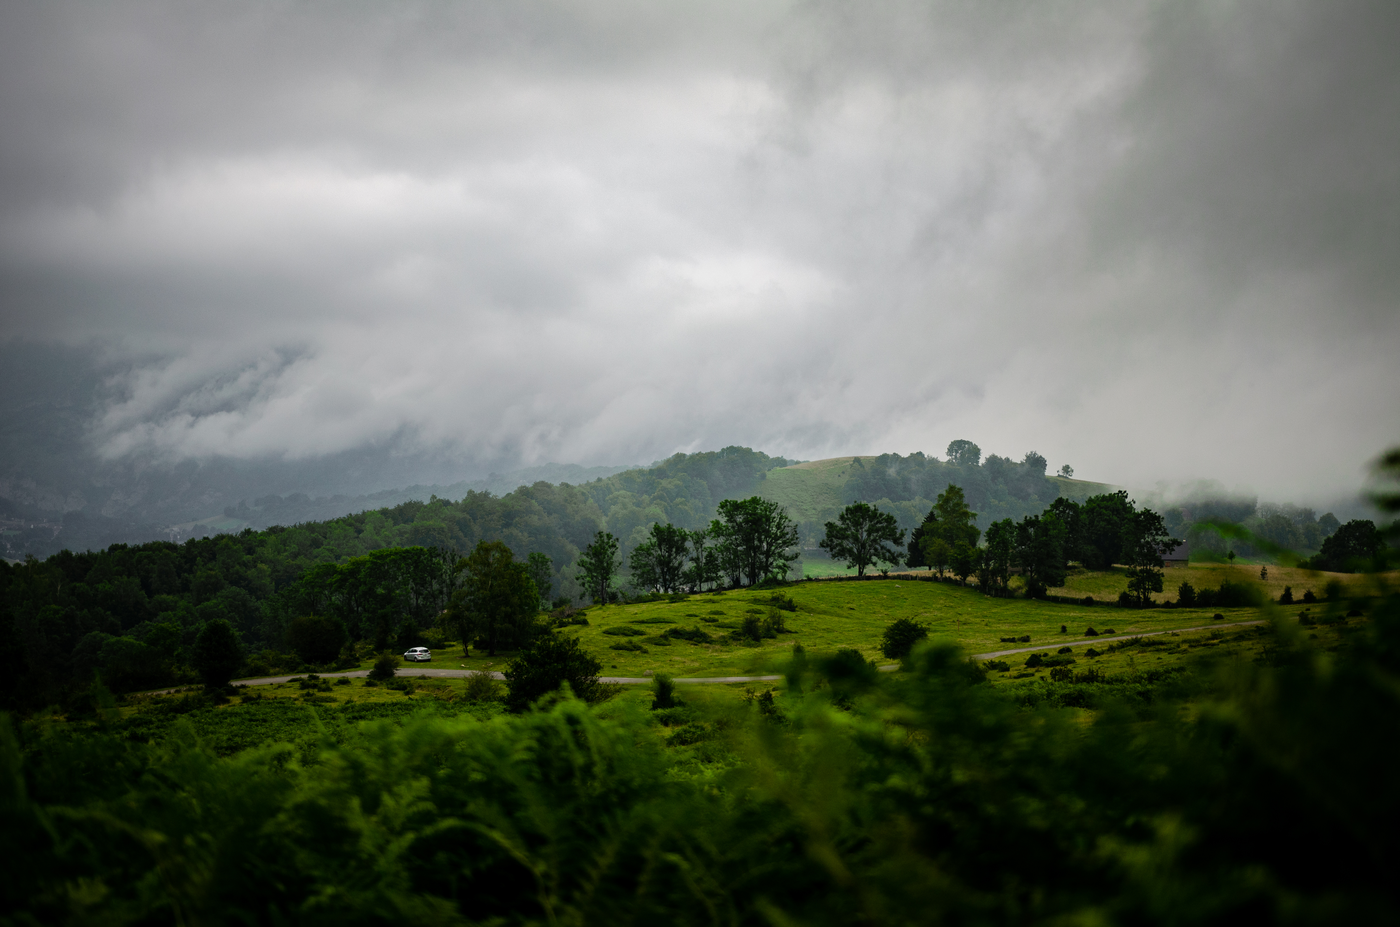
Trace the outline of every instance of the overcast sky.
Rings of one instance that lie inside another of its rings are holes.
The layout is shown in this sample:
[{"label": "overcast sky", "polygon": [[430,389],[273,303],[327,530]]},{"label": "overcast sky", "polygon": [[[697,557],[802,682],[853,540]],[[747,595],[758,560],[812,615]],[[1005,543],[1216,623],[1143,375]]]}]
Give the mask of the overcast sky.
[{"label": "overcast sky", "polygon": [[7,3],[0,10],[0,308],[4,338],[100,345],[123,370],[91,435],[107,456],[307,458],[385,442],[488,462],[628,463],[737,443],[801,458],[942,449],[955,437],[1016,459],[1032,448],[1086,478],[1141,485],[1208,477],[1280,498],[1314,499],[1356,487],[1368,461],[1400,435],[1400,3],[1256,2],[541,2]]}]

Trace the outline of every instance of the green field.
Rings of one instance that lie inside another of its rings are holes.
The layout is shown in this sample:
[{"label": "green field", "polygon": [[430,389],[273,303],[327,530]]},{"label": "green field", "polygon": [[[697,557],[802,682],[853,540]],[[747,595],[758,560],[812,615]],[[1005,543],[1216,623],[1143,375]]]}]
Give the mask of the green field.
[{"label": "green field", "polygon": [[[1189,582],[1195,589],[1218,588],[1224,581],[1251,585],[1259,589],[1271,599],[1277,600],[1286,587],[1291,587],[1295,600],[1300,600],[1306,590],[1311,590],[1320,598],[1329,582],[1338,582],[1347,587],[1372,583],[1374,579],[1365,574],[1327,573],[1271,564],[1267,565],[1267,579],[1261,579],[1259,565],[1247,564],[1192,563],[1185,567],[1172,567],[1164,570],[1163,592],[1152,595],[1156,602],[1176,601],[1179,584]],[[1128,578],[1125,567],[1119,566],[1107,571],[1093,572],[1076,568],[1071,571],[1065,586],[1049,589],[1050,594],[1076,597],[1091,596],[1102,601],[1114,601],[1127,587]]]},{"label": "green field", "polygon": [[[878,650],[883,628],[901,616],[928,624],[931,639],[956,643],[972,654],[1025,645],[1002,644],[1001,637],[1031,635],[1031,645],[1054,643],[1065,624],[1068,637],[1079,637],[1088,627],[1125,633],[1178,629],[1210,624],[1215,610],[1185,609],[1139,611],[1100,606],[1067,605],[1022,599],[997,599],[948,583],[892,579],[861,582],[795,583],[778,590],[796,603],[796,612],[781,612],[790,633],[757,643],[730,638],[746,614],[767,615],[771,591],[739,590],[691,596],[684,601],[598,607],[587,610],[588,627],[567,630],[603,662],[606,675],[639,676],[652,671],[688,677],[754,674],[776,671],[797,642],[814,655],[849,648],[886,663]],[[669,628],[698,629],[713,638],[705,643],[659,637]],[[1259,616],[1256,609],[1224,609],[1226,620],[1248,620]],[[645,652],[611,649],[623,641],[645,648]],[[606,633],[623,627],[637,632],[632,637]],[[477,667],[485,662],[475,659],[456,663]]]}]

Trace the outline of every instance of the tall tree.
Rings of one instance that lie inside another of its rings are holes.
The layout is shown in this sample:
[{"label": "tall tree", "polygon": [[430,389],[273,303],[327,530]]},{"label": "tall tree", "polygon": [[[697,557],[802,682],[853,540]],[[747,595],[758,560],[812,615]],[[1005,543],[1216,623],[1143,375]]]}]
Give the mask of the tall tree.
[{"label": "tall tree", "polygon": [[618,570],[619,564],[618,554],[619,540],[609,532],[599,530],[593,540],[580,554],[578,560],[581,583],[594,602],[606,605],[612,593],[612,586]]},{"label": "tall tree", "polygon": [[1040,516],[1027,516],[1016,526],[1013,562],[1021,568],[1029,597],[1043,597],[1048,587],[1062,586],[1065,581],[1064,553],[1065,527],[1055,514],[1048,512]]},{"label": "tall tree", "polygon": [[995,522],[988,527],[986,534],[986,544],[981,565],[978,571],[979,583],[984,594],[993,595],[1004,595],[1008,589],[1010,568],[1015,545],[1015,526],[1009,518]]},{"label": "tall tree", "polygon": [[[928,535],[923,538],[921,546],[921,557],[928,566],[938,572],[941,579],[953,555],[953,547],[943,537],[936,535]],[[959,542],[965,546],[965,542]]]},{"label": "tall tree", "polygon": [[671,524],[654,523],[650,530],[650,537],[634,549],[629,559],[633,582],[644,587],[669,593],[677,592],[682,582],[689,545],[688,532]]},{"label": "tall tree", "polygon": [[721,575],[719,558],[714,548],[710,544],[710,532],[704,529],[687,532],[688,549],[687,553],[689,565],[684,572],[683,581],[693,591],[702,591],[706,584],[718,582]]},{"label": "tall tree", "polygon": [[236,633],[228,621],[221,619],[214,619],[207,622],[197,635],[192,652],[191,665],[200,676],[206,687],[213,689],[226,686],[243,663],[243,650]]},{"label": "tall tree", "polygon": [[948,462],[956,466],[967,466],[974,467],[979,465],[981,458],[980,448],[974,443],[965,439],[953,440],[947,447],[946,452]]},{"label": "tall tree", "polygon": [[501,541],[480,541],[473,552],[459,561],[457,568],[464,578],[453,599],[447,616],[460,629],[465,651],[473,640],[484,641],[489,655],[494,656],[498,648],[522,646],[529,641],[534,630],[534,618],[539,608],[539,593],[530,577],[525,564],[515,561],[511,550]]},{"label": "tall tree", "polygon": [[1083,545],[1083,532],[1081,518],[1081,508],[1079,504],[1065,497],[1057,497],[1045,511],[1055,515],[1065,527],[1065,536],[1063,549],[1066,571],[1070,561],[1080,559],[1080,552]]},{"label": "tall tree", "polygon": [[951,552],[949,560],[952,572],[959,580],[962,585],[966,585],[968,578],[977,572],[983,560],[984,552],[979,548],[960,542]]},{"label": "tall tree", "polygon": [[536,587],[540,600],[542,609],[547,607],[552,595],[553,579],[553,561],[545,554],[541,552],[533,552],[528,555],[525,563],[527,572]]},{"label": "tall tree", "polygon": [[937,516],[937,534],[954,547],[960,542],[973,546],[977,545],[980,533],[976,525],[977,513],[970,510],[963,489],[950,483],[944,492],[940,493],[935,502],[933,509]]},{"label": "tall tree", "polygon": [[1134,513],[1125,527],[1124,546],[1125,559],[1128,564],[1128,593],[1142,606],[1150,600],[1151,593],[1163,591],[1163,555],[1181,543],[1180,539],[1169,537],[1162,516],[1145,508]]},{"label": "tall tree", "polygon": [[795,549],[799,539],[797,527],[778,503],[755,496],[742,500],[727,499],[720,502],[717,508],[720,518],[711,524],[710,533],[720,539],[721,556],[726,560],[732,576],[752,585],[770,578],[785,579],[791,564],[800,555]]},{"label": "tall tree", "polygon": [[877,562],[897,564],[903,557],[898,549],[886,545],[902,545],[904,540],[904,531],[898,528],[895,515],[881,511],[878,507],[862,502],[856,502],[842,509],[836,521],[825,522],[825,535],[819,544],[820,548],[827,551],[834,559],[845,561],[847,566],[856,568],[858,576],[864,577],[866,568]]},{"label": "tall tree", "polygon": [[1081,546],[1079,558],[1085,567],[1092,570],[1106,570],[1123,559],[1126,534],[1134,513],[1134,506],[1124,490],[1113,493],[1097,495],[1089,498],[1080,508]]}]

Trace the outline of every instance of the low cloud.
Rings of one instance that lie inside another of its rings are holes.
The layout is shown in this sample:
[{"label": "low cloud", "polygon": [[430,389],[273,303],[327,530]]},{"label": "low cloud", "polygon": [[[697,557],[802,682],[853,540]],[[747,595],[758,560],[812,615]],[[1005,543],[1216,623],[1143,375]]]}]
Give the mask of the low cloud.
[{"label": "low cloud", "polygon": [[1366,461],[1399,436],[1400,265],[1397,16],[1391,4],[1078,4],[1056,10],[894,2],[856,5],[707,4],[702,11],[637,4],[402,4],[369,12],[314,2],[278,12],[241,5],[49,5],[0,13],[0,307],[8,336],[100,345],[118,370],[91,439],[105,457],[310,459],[376,445],[482,462],[634,462],[737,443],[797,457],[941,449],[957,436],[1016,457],[1031,447],[1086,477],[1140,485],[1205,476],[1275,494],[1309,498],[1356,486]]}]

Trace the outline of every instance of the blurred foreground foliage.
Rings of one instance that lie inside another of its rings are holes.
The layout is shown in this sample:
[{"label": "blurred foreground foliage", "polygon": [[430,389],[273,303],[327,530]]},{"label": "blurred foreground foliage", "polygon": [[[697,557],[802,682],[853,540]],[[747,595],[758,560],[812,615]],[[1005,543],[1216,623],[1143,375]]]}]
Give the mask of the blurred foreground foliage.
[{"label": "blurred foreground foliage", "polygon": [[[421,717],[363,724],[352,740],[327,736],[313,749],[268,743],[224,757],[202,744],[192,727],[152,744],[131,740],[115,718],[79,737],[39,720],[0,729],[0,828],[8,851],[0,875],[0,923],[361,924],[829,924],[884,923],[1027,924],[1395,923],[1400,910],[1391,864],[1400,857],[1399,796],[1391,781],[1400,749],[1400,593],[1377,587],[1362,622],[1331,652],[1317,647],[1294,624],[1277,621],[1265,661],[1220,661],[1172,682],[1171,695],[1145,704],[1109,703],[1097,714],[1027,705],[983,682],[981,671],[949,647],[921,646],[898,675],[851,671],[837,660],[795,660],[784,691],[755,696],[740,717],[664,732],[655,713],[614,704],[606,714],[570,697],[553,697],[525,715]],[[722,761],[699,761],[684,743],[722,740]]]}]

